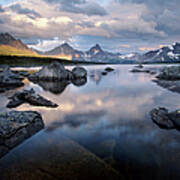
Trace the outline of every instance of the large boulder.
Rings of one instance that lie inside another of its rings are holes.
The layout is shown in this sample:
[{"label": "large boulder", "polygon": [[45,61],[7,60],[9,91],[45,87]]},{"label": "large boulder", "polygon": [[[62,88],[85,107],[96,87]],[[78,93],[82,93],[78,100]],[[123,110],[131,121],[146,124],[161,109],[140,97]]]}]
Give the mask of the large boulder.
[{"label": "large boulder", "polygon": [[50,64],[46,66],[45,66],[39,71],[29,76],[29,79],[35,81],[40,81],[38,80],[45,81],[51,81],[66,80],[70,80],[72,77],[72,73],[64,68],[64,66],[58,62],[54,62]]},{"label": "large boulder", "polygon": [[24,112],[16,111],[13,111],[9,112],[4,112],[0,114],[0,157],[1,157],[7,153],[11,149],[19,144],[29,137],[30,137],[37,132],[41,130],[44,126],[44,124],[41,116],[39,113],[32,111],[22,111]]},{"label": "large boulder", "polygon": [[85,69],[82,67],[75,67],[75,69],[74,67],[72,71],[73,77],[73,79],[77,79],[86,78],[87,77],[87,73],[86,69]]},{"label": "large boulder", "polygon": [[30,90],[26,90],[17,92],[11,97],[9,97],[10,101],[7,106],[9,108],[13,108],[18,106],[24,103],[29,103],[30,105],[41,106],[51,107],[53,108],[58,107],[58,105],[50,101],[35,93],[36,92],[32,89]]}]

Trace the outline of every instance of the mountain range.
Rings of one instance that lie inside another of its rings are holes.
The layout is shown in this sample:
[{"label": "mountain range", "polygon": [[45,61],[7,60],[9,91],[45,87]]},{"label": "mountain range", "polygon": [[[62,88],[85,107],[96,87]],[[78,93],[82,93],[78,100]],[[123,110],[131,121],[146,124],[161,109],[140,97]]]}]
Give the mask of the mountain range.
[{"label": "mountain range", "polygon": [[152,51],[150,51],[144,54],[134,53],[125,54],[108,52],[109,51],[104,51],[100,46],[98,43],[87,51],[83,51],[77,50],[70,46],[69,44],[65,43],[49,51],[42,52],[35,49],[31,49],[20,40],[16,39],[11,35],[8,33],[0,33],[0,54],[11,55],[27,55],[34,56],[51,57],[64,59],[78,61],[98,62],[111,63],[145,63],[168,62],[179,62],[180,60],[180,43],[175,43],[172,45],[168,46]]}]

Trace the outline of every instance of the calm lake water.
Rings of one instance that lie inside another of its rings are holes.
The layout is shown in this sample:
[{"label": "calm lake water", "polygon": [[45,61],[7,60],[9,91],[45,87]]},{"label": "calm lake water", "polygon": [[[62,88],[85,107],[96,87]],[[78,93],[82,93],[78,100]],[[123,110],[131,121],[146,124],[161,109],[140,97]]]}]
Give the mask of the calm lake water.
[{"label": "calm lake water", "polygon": [[[24,104],[14,110],[35,110],[42,114],[45,125],[45,129],[41,131],[34,136],[15,148],[7,155],[0,160],[0,165],[3,166],[17,162],[13,159],[18,155],[19,160],[26,158],[26,152],[29,147],[31,148],[30,158],[35,158],[34,151],[41,153],[43,148],[39,149],[40,146],[45,149],[55,147],[58,142],[63,137],[67,138],[78,144],[101,159],[123,175],[127,179],[180,179],[180,132],[176,130],[169,130],[161,129],[155,124],[151,120],[149,113],[153,108],[160,107],[165,107],[171,111],[180,109],[180,94],[171,92],[156,85],[152,80],[155,75],[140,73],[135,74],[128,72],[134,67],[131,65],[119,65],[113,66],[115,71],[103,77],[101,73],[106,66],[84,66],[88,71],[88,76],[87,83],[81,86],[76,86],[72,84],[66,84],[54,83],[37,84],[27,81],[25,87],[21,88],[29,89],[34,88],[38,93],[59,105],[59,107],[54,109],[48,108],[34,107]],[[6,110],[7,98],[15,92],[15,90],[0,94],[0,111]],[[162,65],[155,65],[150,67],[162,68]],[[56,159],[56,152],[54,156]],[[73,67],[67,67],[70,69]]]}]

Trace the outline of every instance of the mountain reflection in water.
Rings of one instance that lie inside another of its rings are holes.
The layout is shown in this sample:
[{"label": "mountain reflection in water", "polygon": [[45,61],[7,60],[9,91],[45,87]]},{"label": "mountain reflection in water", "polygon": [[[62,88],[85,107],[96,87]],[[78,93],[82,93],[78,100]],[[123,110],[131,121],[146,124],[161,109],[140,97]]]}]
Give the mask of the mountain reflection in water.
[{"label": "mountain reflection in water", "polygon": [[[38,111],[42,114],[46,128],[43,132],[36,136],[33,140],[35,142],[44,135],[48,137],[52,137],[58,141],[60,135],[67,137],[85,148],[99,157],[118,171],[128,179],[170,179],[180,178],[180,140],[180,133],[175,130],[165,130],[161,129],[154,124],[149,116],[149,112],[155,107],[163,106],[171,110],[180,109],[179,99],[180,95],[169,91],[158,86],[151,81],[155,76],[148,74],[133,74],[129,72],[132,66],[121,65],[112,67],[116,70],[107,74],[107,76],[102,76],[101,74],[106,66],[87,66],[88,74],[88,78],[86,83],[79,87],[75,85],[63,83],[49,84],[27,84],[25,88],[29,88],[34,87],[40,94],[60,105],[55,109],[51,109],[36,107],[31,107],[28,105],[23,105],[17,108],[17,110],[25,110],[29,109]],[[5,94],[1,98],[4,105],[7,100]],[[26,148],[26,144],[22,144],[21,149]],[[44,148],[49,145],[44,144]],[[159,68],[163,67],[155,65]]]}]

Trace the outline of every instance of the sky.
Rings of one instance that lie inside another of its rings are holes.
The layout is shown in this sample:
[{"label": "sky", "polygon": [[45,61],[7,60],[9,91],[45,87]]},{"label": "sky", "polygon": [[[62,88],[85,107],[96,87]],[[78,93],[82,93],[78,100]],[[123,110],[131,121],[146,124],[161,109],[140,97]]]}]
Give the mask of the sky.
[{"label": "sky", "polygon": [[143,53],[147,51],[159,48],[163,46],[171,44],[175,42],[180,42],[180,0],[0,0],[0,32],[8,32],[20,39],[31,47],[44,51],[49,50],[65,42],[66,42],[73,46],[74,48],[82,50],[87,50],[95,44],[100,44],[103,49],[114,52],[126,53],[131,52],[139,52]]}]

